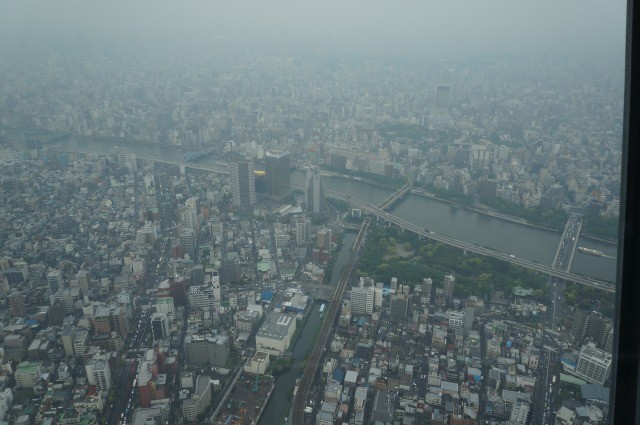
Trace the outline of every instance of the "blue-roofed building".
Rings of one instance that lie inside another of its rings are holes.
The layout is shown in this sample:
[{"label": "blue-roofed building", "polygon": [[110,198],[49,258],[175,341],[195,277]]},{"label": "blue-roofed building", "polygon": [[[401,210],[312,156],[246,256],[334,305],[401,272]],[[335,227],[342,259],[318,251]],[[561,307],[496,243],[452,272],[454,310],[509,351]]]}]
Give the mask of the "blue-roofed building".
[{"label": "blue-roofed building", "polygon": [[273,298],[273,291],[270,289],[263,289],[261,295],[261,299],[264,301],[270,302]]},{"label": "blue-roofed building", "polygon": [[343,369],[341,368],[336,368],[333,373],[333,380],[339,383],[342,383],[344,379],[345,375],[345,373]]}]

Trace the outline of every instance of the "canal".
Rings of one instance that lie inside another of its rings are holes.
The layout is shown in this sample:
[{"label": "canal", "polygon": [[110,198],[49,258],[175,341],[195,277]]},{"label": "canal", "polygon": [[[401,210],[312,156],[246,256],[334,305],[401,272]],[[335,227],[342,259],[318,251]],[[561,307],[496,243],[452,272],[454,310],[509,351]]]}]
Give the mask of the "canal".
[{"label": "canal", "polygon": [[[319,310],[322,303],[318,302],[313,305],[308,318],[292,350],[293,363],[289,370],[276,378],[274,391],[260,420],[260,425],[282,424],[289,415],[291,404],[293,400],[292,393],[295,387],[296,379],[302,375],[305,357],[312,349],[323,319],[320,315]],[[330,285],[335,286],[338,282],[343,268],[349,260],[351,248],[355,241],[356,235],[352,233],[345,233],[344,242],[338,254],[331,274]]]}]

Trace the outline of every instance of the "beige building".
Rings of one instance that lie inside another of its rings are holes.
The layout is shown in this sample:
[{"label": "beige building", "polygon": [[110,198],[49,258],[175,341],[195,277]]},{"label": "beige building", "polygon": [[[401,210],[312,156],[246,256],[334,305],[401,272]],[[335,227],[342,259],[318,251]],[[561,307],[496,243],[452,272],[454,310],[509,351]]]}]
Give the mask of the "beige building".
[{"label": "beige building", "polygon": [[262,351],[257,351],[254,355],[252,359],[246,361],[244,367],[244,372],[254,374],[265,374],[266,370],[270,364],[269,357],[269,353]]},{"label": "beige building", "polygon": [[281,356],[289,347],[291,340],[296,329],[296,321],[295,316],[275,312],[271,312],[266,319],[256,336],[256,351],[264,351],[271,355],[277,356]]},{"label": "beige building", "polygon": [[22,361],[17,367],[14,376],[16,380],[16,387],[21,388],[33,388],[35,382],[41,373],[42,366],[43,365],[39,362]]}]

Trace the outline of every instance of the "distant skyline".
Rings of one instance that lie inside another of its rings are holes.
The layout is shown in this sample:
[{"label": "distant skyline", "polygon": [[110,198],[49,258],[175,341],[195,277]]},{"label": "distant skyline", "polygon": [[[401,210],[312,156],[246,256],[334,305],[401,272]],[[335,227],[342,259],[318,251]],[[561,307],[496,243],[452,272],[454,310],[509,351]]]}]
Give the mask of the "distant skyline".
[{"label": "distant skyline", "polygon": [[40,0],[13,2],[1,0],[0,5],[0,36],[7,45],[39,46],[86,38],[96,41],[115,41],[136,44],[144,41],[189,43],[219,40],[223,38],[251,43],[306,42],[322,43],[327,48],[342,49],[350,45],[367,45],[390,51],[397,48],[436,53],[510,52],[612,49],[624,49],[626,3],[621,0],[604,2],[592,0],[513,2],[497,0],[440,2],[406,1],[398,4],[379,0],[345,2],[334,0],[319,2],[286,0],[264,1],[211,1],[190,0],[178,3],[161,0],[90,2],[75,0],[56,2]]}]

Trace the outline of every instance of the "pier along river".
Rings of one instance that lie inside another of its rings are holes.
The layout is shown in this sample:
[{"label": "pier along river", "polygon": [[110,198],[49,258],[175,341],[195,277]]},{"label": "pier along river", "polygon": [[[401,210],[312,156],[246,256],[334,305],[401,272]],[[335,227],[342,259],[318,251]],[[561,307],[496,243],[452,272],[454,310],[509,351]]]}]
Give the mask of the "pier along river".
[{"label": "pier along river", "polygon": [[[439,200],[411,194],[400,201],[390,212],[402,219],[441,234],[467,242],[484,246],[543,264],[551,265],[562,233],[542,229],[517,223],[454,206]],[[616,267],[617,245],[602,242],[581,237],[577,245],[601,251],[605,254],[599,257],[576,252],[571,271],[602,280],[614,282],[616,277]],[[180,159],[184,152],[164,147],[135,144],[79,140],[72,137],[54,142],[56,146],[74,150],[83,150],[105,154],[112,152],[114,148],[130,151],[141,157],[154,157],[158,159],[176,161]],[[393,191],[366,182],[334,177],[325,177],[323,181],[328,189],[346,194],[372,204],[381,204]],[[300,171],[292,171],[292,182],[304,183],[304,173]],[[215,165],[219,158],[209,157],[198,161],[199,165]]]}]

